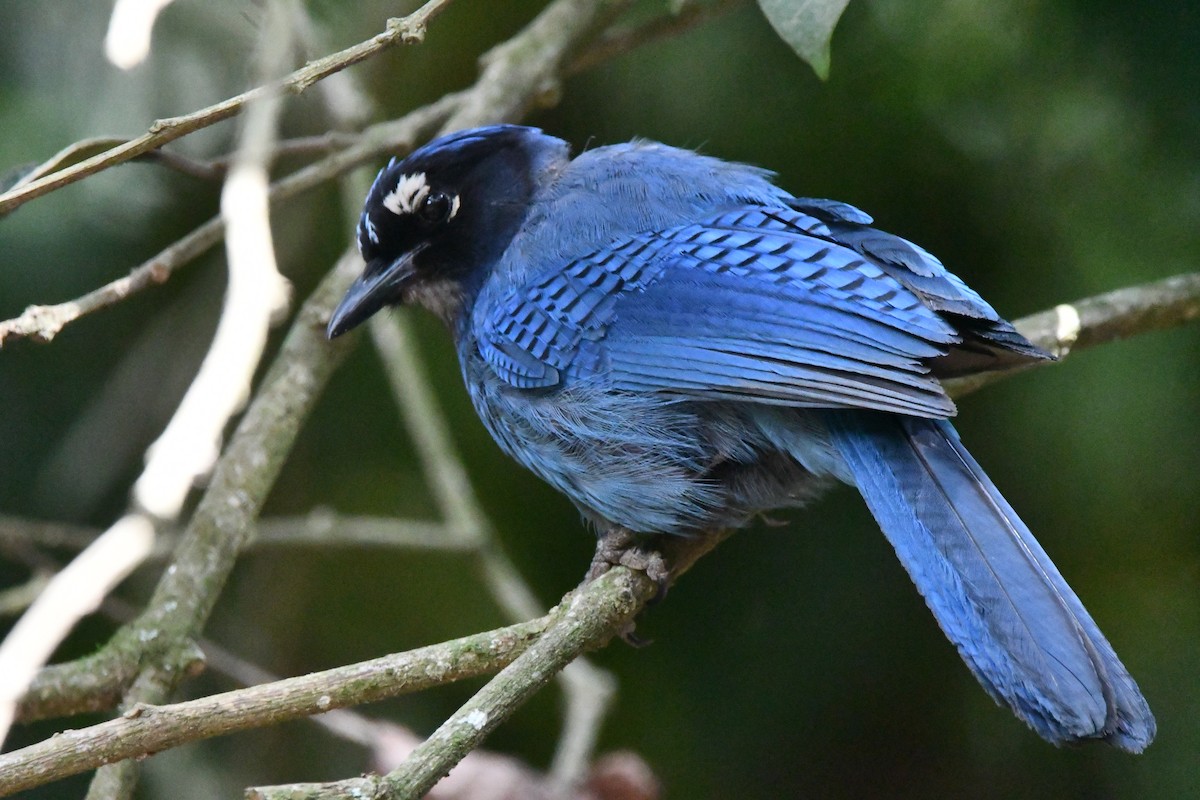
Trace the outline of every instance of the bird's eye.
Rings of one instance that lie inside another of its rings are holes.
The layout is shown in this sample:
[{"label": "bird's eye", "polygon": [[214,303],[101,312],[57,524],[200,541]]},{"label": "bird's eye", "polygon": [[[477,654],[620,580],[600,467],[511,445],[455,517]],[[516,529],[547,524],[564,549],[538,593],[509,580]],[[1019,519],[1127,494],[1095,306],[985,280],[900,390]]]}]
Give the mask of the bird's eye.
[{"label": "bird's eye", "polygon": [[449,217],[451,209],[451,199],[443,193],[437,192],[430,192],[422,201],[416,213],[422,221],[430,225],[437,224],[443,222]]}]

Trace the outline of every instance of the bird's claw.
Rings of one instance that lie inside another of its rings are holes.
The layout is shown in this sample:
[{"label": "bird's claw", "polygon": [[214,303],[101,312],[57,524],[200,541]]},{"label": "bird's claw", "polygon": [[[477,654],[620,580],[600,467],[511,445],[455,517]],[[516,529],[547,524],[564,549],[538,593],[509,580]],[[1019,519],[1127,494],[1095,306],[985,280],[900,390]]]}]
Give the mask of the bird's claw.
[{"label": "bird's claw", "polygon": [[[601,576],[615,566],[624,566],[632,570],[642,572],[656,584],[656,594],[648,603],[655,604],[665,598],[669,584],[670,573],[665,560],[659,551],[649,546],[625,528],[611,528],[598,537],[596,551],[584,581],[589,582]],[[629,637],[623,635],[627,642]]]}]

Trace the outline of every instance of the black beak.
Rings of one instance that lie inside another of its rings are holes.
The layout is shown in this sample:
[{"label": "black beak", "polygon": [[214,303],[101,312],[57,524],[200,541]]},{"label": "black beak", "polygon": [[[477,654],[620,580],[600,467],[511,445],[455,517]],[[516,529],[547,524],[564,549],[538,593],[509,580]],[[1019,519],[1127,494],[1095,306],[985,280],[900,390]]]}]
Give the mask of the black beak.
[{"label": "black beak", "polygon": [[418,251],[414,250],[387,264],[368,263],[362,274],[353,283],[333,313],[327,328],[328,339],[334,339],[361,324],[386,305],[399,303],[402,289],[415,275],[414,258]]}]

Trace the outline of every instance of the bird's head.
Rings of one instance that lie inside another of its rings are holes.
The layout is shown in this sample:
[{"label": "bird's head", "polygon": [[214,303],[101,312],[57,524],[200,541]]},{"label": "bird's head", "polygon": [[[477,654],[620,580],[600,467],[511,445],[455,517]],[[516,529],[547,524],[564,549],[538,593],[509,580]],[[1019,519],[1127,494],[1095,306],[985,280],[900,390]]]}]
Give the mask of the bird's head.
[{"label": "bird's head", "polygon": [[460,312],[465,298],[479,285],[513,238],[525,216],[539,179],[567,158],[568,144],[530,127],[503,125],[460,131],[428,143],[402,160],[393,159],[377,176],[367,196],[357,229],[357,243],[366,266],[330,318],[327,333],[331,339],[354,328],[385,306],[415,301],[450,322]]}]

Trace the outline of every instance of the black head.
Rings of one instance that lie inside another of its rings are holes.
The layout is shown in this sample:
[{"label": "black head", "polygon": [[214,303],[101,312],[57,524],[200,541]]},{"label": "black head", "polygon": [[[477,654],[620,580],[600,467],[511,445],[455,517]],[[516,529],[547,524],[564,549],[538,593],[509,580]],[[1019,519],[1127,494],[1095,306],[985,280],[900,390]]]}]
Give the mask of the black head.
[{"label": "black head", "polygon": [[357,230],[358,248],[367,265],[334,312],[327,330],[330,339],[347,332],[385,306],[411,301],[424,305],[449,322],[461,311],[465,298],[474,292],[514,236],[526,214],[536,183],[551,166],[567,157],[567,144],[534,128],[505,125],[460,131],[426,144],[401,161],[393,160],[377,176],[368,194]]}]

